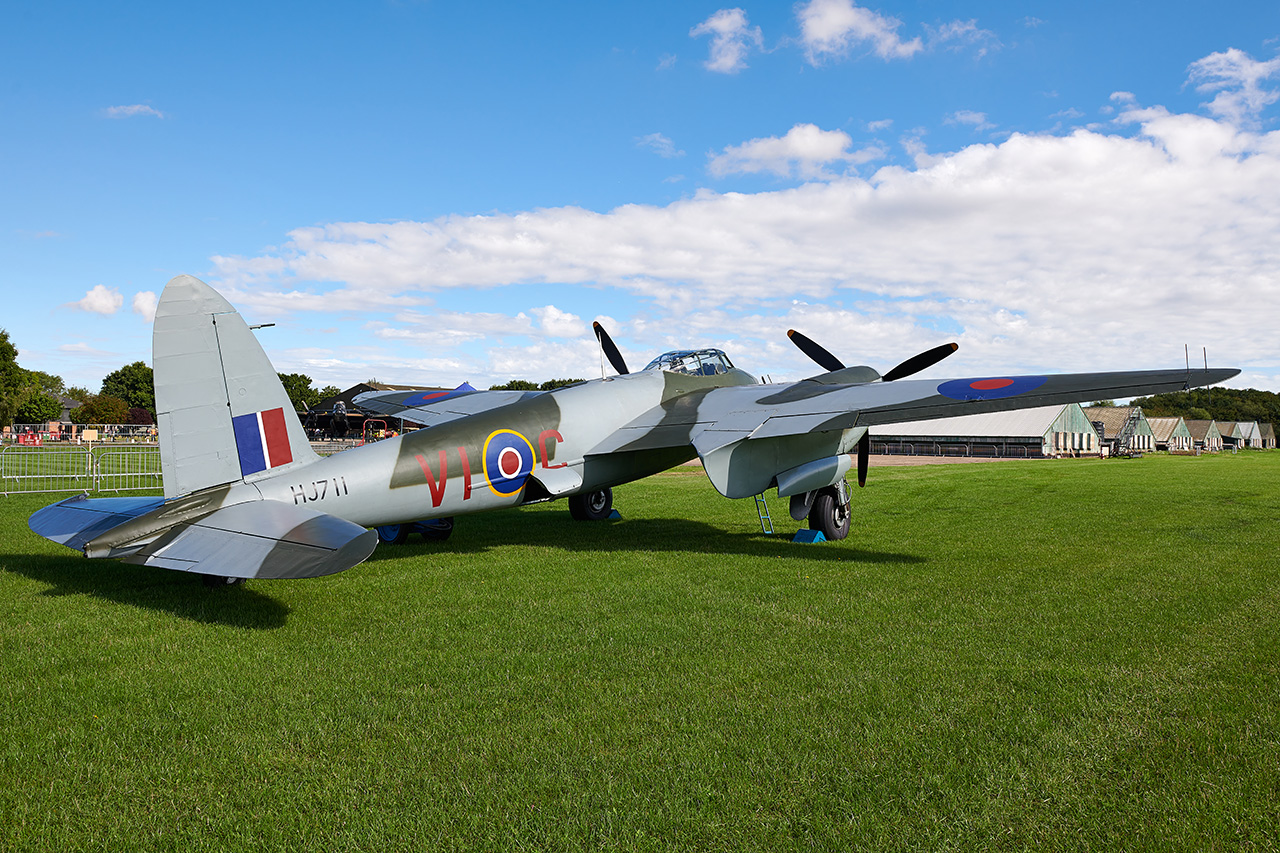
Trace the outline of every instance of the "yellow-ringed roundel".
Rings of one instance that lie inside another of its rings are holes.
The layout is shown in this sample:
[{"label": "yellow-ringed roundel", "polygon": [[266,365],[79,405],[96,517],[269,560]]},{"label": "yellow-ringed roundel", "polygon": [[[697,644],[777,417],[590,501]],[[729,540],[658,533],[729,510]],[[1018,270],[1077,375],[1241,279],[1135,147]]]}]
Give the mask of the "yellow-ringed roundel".
[{"label": "yellow-ringed roundel", "polygon": [[518,494],[536,465],[536,454],[530,441],[520,433],[505,429],[495,431],[486,439],[483,451],[485,477],[493,493],[506,497]]}]

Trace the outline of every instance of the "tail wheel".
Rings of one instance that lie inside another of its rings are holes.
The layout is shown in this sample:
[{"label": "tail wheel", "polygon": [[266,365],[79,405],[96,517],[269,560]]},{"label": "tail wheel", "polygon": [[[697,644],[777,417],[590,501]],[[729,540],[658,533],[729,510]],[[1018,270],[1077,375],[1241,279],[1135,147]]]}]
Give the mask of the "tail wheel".
[{"label": "tail wheel", "polygon": [[405,524],[394,524],[375,527],[380,543],[399,545],[404,544],[407,540],[411,530],[411,525]]},{"label": "tail wheel", "polygon": [[810,529],[819,530],[827,540],[843,540],[849,532],[851,511],[849,503],[840,501],[841,493],[834,488],[830,487],[819,490],[815,497],[808,517]]},{"label": "tail wheel", "polygon": [[570,496],[568,499],[571,516],[576,520],[583,521],[593,521],[607,519],[612,511],[612,492],[609,487],[599,490],[577,495]]}]

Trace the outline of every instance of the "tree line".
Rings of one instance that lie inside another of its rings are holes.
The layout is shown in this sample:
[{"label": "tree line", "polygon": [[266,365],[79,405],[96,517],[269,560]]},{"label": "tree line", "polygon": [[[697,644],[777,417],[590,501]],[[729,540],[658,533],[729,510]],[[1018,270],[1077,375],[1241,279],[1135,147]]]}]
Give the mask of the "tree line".
[{"label": "tree line", "polygon": [[1250,389],[1214,388],[1200,388],[1186,391],[1161,394],[1134,399],[1130,405],[1141,407],[1147,417],[1182,417],[1189,420],[1210,420],[1280,424],[1280,395],[1272,392]]},{"label": "tree line", "polygon": [[[0,426],[46,423],[61,420],[64,407],[61,398],[71,398],[80,404],[69,411],[71,422],[79,424],[155,424],[154,371],[142,360],[126,365],[104,376],[98,393],[76,386],[68,387],[58,375],[22,368],[18,362],[18,351],[6,330],[0,328]],[[296,411],[304,412],[323,398],[338,394],[341,390],[332,385],[316,390],[309,376],[300,373],[278,374]]]},{"label": "tree line", "polygon": [[514,379],[500,385],[492,385],[489,390],[546,391],[587,381],[582,379],[551,379],[540,384],[525,380]]}]

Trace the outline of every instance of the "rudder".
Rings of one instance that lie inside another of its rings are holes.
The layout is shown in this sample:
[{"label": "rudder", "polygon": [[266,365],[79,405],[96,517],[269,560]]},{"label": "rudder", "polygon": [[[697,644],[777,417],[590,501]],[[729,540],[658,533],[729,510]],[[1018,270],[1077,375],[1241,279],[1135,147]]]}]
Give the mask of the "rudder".
[{"label": "rudder", "polygon": [[162,471],[166,498],[245,479],[253,480],[317,460],[279,377],[248,325],[229,302],[202,281],[185,274],[169,280],[158,302],[153,332],[153,364]]}]

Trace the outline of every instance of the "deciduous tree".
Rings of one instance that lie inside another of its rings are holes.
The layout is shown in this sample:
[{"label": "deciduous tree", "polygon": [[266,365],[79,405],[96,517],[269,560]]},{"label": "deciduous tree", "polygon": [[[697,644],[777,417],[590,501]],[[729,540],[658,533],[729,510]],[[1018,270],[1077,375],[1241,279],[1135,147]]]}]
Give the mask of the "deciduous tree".
[{"label": "deciduous tree", "polygon": [[[103,380],[100,395],[117,398],[125,402],[125,416],[129,408],[137,407],[147,409],[154,419],[155,409],[154,378],[152,368],[141,360],[127,365],[107,375]],[[123,423],[127,421],[121,420],[113,423]]]}]

